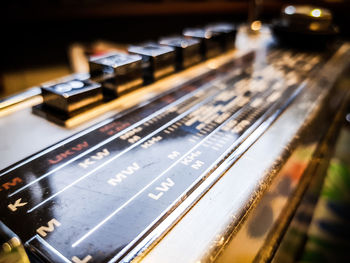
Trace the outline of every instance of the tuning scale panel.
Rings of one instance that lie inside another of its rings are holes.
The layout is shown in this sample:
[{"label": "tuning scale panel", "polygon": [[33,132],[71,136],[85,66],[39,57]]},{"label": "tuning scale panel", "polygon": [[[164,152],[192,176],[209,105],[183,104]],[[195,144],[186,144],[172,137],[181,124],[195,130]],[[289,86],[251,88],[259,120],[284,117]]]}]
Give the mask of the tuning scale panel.
[{"label": "tuning scale panel", "polygon": [[138,254],[135,248],[142,244],[148,247],[163,234],[179,217],[173,217],[168,226],[157,231],[160,225],[190,196],[192,200],[183,211],[190,208],[194,201],[201,197],[207,189],[202,184],[213,177],[212,184],[229,168],[238,152],[244,152],[242,143],[254,133],[255,139],[267,129],[269,125],[302,90],[309,75],[324,64],[327,59],[324,55],[313,53],[302,53],[288,50],[272,49],[263,57],[252,51],[220,67],[175,88],[147,103],[129,110],[75,135],[32,156],[0,172],[1,221],[19,236],[28,251],[37,257],[48,262],[111,262],[128,261]]}]

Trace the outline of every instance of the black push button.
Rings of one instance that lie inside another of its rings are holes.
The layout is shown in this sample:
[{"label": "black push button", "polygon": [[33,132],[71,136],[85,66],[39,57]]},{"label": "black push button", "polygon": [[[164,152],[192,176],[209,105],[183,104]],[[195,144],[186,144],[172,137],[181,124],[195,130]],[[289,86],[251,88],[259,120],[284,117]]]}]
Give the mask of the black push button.
[{"label": "black push button", "polygon": [[158,79],[174,72],[175,70],[175,52],[174,48],[167,46],[162,46],[158,44],[154,43],[148,43],[138,46],[130,46],[127,50],[131,53],[137,54],[142,56],[142,65],[144,80],[146,84],[154,81]]},{"label": "black push button", "polygon": [[181,70],[191,66],[198,63],[202,60],[200,49],[200,41],[196,39],[191,38],[187,38],[179,36],[174,36],[176,37],[170,37],[161,39],[159,42],[162,45],[170,46],[174,48],[175,48],[176,56],[176,66],[177,70]]},{"label": "black push button", "polygon": [[200,28],[195,28],[191,29],[185,29],[182,34],[186,37],[193,38],[197,39],[201,41],[201,52],[204,58],[208,59],[216,56],[220,54],[221,52],[220,35],[217,33]]},{"label": "black push button", "polygon": [[121,53],[117,53],[113,52],[101,56],[90,58],[89,64],[90,66],[90,72],[92,79],[102,84],[103,90],[104,95],[108,97],[116,97],[142,85],[143,80],[142,77],[141,57],[137,55],[133,55]]},{"label": "black push button", "polygon": [[206,29],[211,32],[217,33],[223,50],[225,51],[236,48],[235,47],[235,41],[237,30],[235,26],[231,24],[227,23],[220,23],[216,24],[212,24],[207,26]]},{"label": "black push button", "polygon": [[90,106],[102,100],[103,97],[101,85],[92,81],[88,79],[82,79],[72,76],[71,78],[67,78],[64,82],[46,84],[41,87],[42,93],[44,100],[44,105],[68,114],[85,107]]}]

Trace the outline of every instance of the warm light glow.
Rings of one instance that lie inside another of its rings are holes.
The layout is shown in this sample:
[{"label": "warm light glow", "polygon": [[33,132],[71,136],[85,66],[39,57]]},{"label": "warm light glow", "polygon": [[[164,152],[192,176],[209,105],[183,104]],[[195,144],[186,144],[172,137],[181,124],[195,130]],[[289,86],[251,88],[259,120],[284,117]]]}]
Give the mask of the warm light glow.
[{"label": "warm light glow", "polygon": [[322,15],[322,11],[319,9],[314,9],[310,12],[311,14],[311,16],[316,17],[320,17]]},{"label": "warm light glow", "polygon": [[212,34],[213,33],[209,31],[205,31],[204,37],[207,39],[211,38]]},{"label": "warm light glow", "polygon": [[285,13],[289,15],[290,15],[294,14],[296,10],[294,6],[287,6],[285,9]]},{"label": "warm light glow", "polygon": [[214,61],[209,61],[207,64],[210,69],[217,69],[219,65]]},{"label": "warm light glow", "polygon": [[316,31],[320,29],[320,24],[318,22],[314,22],[310,24],[309,29],[313,31]]},{"label": "warm light glow", "polygon": [[262,26],[261,21],[257,20],[253,22],[252,21],[251,28],[253,31],[259,31],[261,28],[261,24]]}]

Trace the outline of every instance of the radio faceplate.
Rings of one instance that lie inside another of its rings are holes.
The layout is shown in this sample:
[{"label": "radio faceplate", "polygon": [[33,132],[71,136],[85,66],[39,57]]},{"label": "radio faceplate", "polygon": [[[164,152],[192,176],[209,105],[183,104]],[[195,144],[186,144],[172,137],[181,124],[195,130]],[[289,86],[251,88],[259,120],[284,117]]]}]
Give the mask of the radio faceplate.
[{"label": "radio faceplate", "polygon": [[[325,53],[298,52],[286,49],[268,47],[245,53],[197,77],[190,79],[148,102],[92,126],[0,172],[1,217],[1,221],[20,237],[26,248],[39,257],[50,262],[105,262],[128,261],[140,256],[166,233],[191,207],[270,126],[300,93],[304,94],[312,78],[322,73],[338,49]],[[320,91],[331,85],[324,77],[321,81]]]}]

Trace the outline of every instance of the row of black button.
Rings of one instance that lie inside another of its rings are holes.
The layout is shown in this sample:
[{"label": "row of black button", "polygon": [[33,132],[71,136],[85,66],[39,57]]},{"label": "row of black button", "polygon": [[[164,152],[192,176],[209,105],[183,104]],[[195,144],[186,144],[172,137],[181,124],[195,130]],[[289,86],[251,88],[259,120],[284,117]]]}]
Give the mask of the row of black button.
[{"label": "row of black button", "polygon": [[84,108],[101,102],[104,98],[107,99],[115,98],[138,87],[151,83],[163,77],[173,73],[187,68],[204,60],[218,55],[225,51],[234,48],[234,44],[236,32],[236,28],[230,24],[222,23],[220,24],[210,25],[204,28],[187,29],[183,31],[183,35],[165,38],[160,39],[158,42],[149,42],[138,45],[129,46],[126,52],[114,52],[95,57],[91,57],[89,61],[90,71],[90,76],[66,78],[64,82],[45,85],[41,86],[45,106],[68,115]]}]

